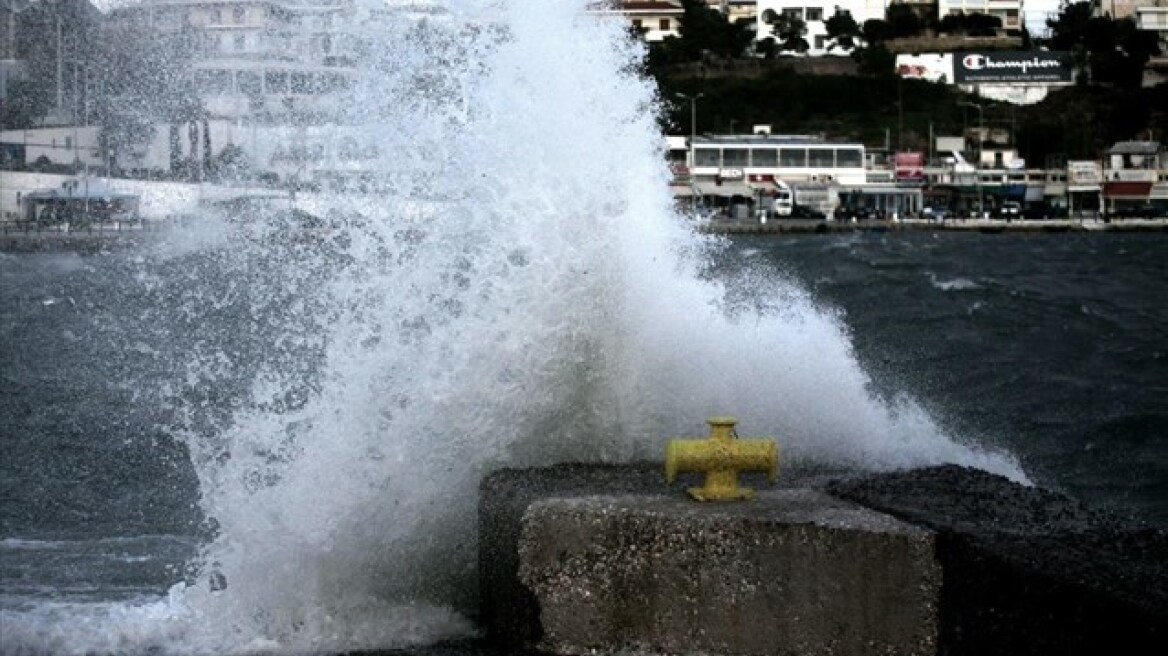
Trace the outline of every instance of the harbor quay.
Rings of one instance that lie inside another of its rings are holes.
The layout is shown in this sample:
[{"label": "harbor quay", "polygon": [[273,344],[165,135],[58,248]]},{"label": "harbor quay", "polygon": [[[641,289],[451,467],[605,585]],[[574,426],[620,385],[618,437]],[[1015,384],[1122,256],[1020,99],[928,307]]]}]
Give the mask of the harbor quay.
[{"label": "harbor quay", "polygon": [[761,476],[742,477],[743,484],[758,488],[752,501],[701,503],[666,485],[660,463],[618,465],[566,464],[540,468],[502,470],[485,477],[480,487],[480,619],[488,643],[510,651],[568,655],[614,653],[767,656],[906,654],[1155,654],[1168,637],[1168,534],[1098,512],[1065,495],[969,468],[949,464],[882,474],[790,468],[769,488]]},{"label": "harbor quay", "polygon": [[[764,222],[753,220],[715,219],[693,223],[695,231],[709,234],[734,235],[812,235],[816,234],[942,232],[978,234],[1134,233],[1168,231],[1168,218],[1103,220],[1047,220],[1039,221],[988,219],[947,219],[941,220],[911,219],[842,221],[832,220],[774,219]],[[89,253],[135,248],[164,235],[168,229],[183,222],[177,218],[120,223],[91,223],[80,226],[63,225],[46,227],[10,222],[0,222],[0,252],[13,253],[61,252],[67,251]]]},{"label": "harbor quay", "polygon": [[695,225],[700,232],[719,234],[830,234],[854,232],[951,232],[991,234],[1004,233],[1161,232],[1168,230],[1168,217],[1141,219],[1069,219],[1023,220],[950,218],[940,220],[913,218],[881,220],[869,219],[852,221],[848,220],[773,219],[763,222],[756,219],[713,219],[699,222]]}]

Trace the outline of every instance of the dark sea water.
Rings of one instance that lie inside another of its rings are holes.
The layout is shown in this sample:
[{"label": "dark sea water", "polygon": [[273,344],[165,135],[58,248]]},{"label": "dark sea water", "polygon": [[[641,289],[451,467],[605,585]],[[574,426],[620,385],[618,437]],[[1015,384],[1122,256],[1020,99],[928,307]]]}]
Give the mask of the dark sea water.
[{"label": "dark sea water", "polygon": [[1168,235],[1072,234],[995,235],[858,233],[839,237],[800,237],[739,239],[734,242],[744,261],[761,260],[801,280],[819,299],[843,312],[858,356],[878,385],[890,393],[907,389],[950,429],[984,444],[1000,445],[1016,455],[1034,482],[1160,525],[1168,525]]},{"label": "dark sea water", "polygon": [[[846,235],[735,237],[706,273],[730,281],[726,292],[735,302],[767,304],[740,274],[758,271],[795,278],[848,327],[857,357],[871,376],[877,395],[909,394],[951,432],[973,442],[1013,452],[1032,481],[1154,524],[1168,527],[1168,235],[1002,235],[855,233]],[[228,344],[242,362],[263,351],[265,321],[191,316],[159,322],[159,308],[184,307],[168,297],[180,289],[156,281],[187,276],[194,288],[216,289],[207,279],[232,275],[203,260],[155,262],[127,252],[87,256],[70,254],[0,255],[0,611],[19,613],[39,605],[119,602],[160,595],[182,578],[208,529],[199,511],[199,483],[187,448],[174,438],[174,427],[212,431],[216,413],[230,413],[237,391],[228,387],[202,392],[202,416],[177,418],[165,401],[176,378],[186,375],[193,339]],[[847,413],[849,398],[825,399]]]}]

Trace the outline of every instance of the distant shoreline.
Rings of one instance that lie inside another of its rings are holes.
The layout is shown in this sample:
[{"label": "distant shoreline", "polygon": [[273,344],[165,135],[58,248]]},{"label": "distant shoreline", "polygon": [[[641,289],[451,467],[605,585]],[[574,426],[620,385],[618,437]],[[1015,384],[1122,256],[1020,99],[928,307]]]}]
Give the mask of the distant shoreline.
[{"label": "distant shoreline", "polygon": [[697,225],[699,232],[717,234],[833,234],[853,232],[956,232],[989,234],[1008,233],[1047,233],[1168,232],[1168,218],[1151,219],[1081,220],[1018,220],[984,219],[948,219],[941,221],[922,219],[843,221],[795,219],[773,219],[764,224],[752,219],[735,220],[717,219]]},{"label": "distant shoreline", "polygon": [[17,254],[28,253],[65,252],[93,253],[116,250],[137,246],[147,240],[156,237],[165,227],[161,225],[139,224],[135,226],[106,226],[99,223],[97,227],[71,230],[30,230],[8,224],[0,227],[0,252]]},{"label": "distant shoreline", "polygon": [[[858,232],[947,232],[980,234],[1065,233],[1111,233],[1168,232],[1168,218],[1152,219],[1082,220],[995,220],[950,219],[943,221],[932,221],[924,219],[843,221],[794,219],[773,219],[764,224],[752,219],[735,220],[718,219],[696,225],[696,230],[701,233],[730,235],[835,234]],[[18,224],[0,224],[0,253],[30,253],[63,252],[96,253],[135,247],[167,230],[168,222],[148,222],[131,226],[108,226],[100,224],[83,229],[67,230],[40,230],[23,228]]]}]

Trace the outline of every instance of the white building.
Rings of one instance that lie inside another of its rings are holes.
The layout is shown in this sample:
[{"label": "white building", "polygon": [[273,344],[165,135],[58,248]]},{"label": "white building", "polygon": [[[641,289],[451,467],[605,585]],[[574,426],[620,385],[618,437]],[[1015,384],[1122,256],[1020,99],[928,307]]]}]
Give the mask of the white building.
[{"label": "white building", "polygon": [[589,13],[601,16],[622,16],[628,20],[634,28],[641,32],[647,42],[659,42],[668,37],[679,37],[680,20],[684,12],[680,0],[617,0],[613,2],[602,2],[590,4],[588,8]]},{"label": "white building", "polygon": [[165,35],[192,30],[195,35],[192,57],[194,83],[205,108],[213,118],[235,119],[247,117],[279,121],[292,116],[326,112],[336,103],[331,97],[351,86],[354,73],[353,64],[358,40],[349,27],[353,22],[339,20],[355,11],[353,0],[314,0],[310,3],[283,2],[275,0],[147,0],[141,4],[112,11],[107,23],[113,28]]},{"label": "white building", "polygon": [[846,55],[852,51],[837,45],[827,36],[826,21],[839,10],[850,12],[857,25],[862,26],[865,21],[875,19],[884,19],[888,0],[833,0],[829,2],[822,0],[758,0],[758,36],[760,40],[775,36],[773,26],[766,22],[767,12],[771,11],[779,15],[785,14],[803,21],[807,27],[806,40],[810,49],[804,54],[812,56],[827,55]]},{"label": "white building", "polygon": [[977,13],[1000,18],[1003,30],[1021,30],[1025,25],[1023,0],[937,0],[939,18],[952,14],[972,14]]},{"label": "white building", "polygon": [[1160,55],[1149,61],[1146,69],[1144,83],[1146,87],[1168,80],[1168,0],[1138,0],[1138,6],[1134,6],[1130,15],[1139,29],[1157,33]]}]

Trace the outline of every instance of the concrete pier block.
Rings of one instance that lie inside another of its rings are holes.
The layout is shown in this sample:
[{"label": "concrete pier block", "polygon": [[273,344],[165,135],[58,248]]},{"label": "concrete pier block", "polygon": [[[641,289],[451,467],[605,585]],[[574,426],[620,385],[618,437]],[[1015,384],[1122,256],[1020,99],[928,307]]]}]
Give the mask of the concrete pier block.
[{"label": "concrete pier block", "polygon": [[1067,496],[968,468],[945,466],[870,475],[833,471],[785,470],[776,488],[762,488],[756,502],[708,505],[688,501],[679,487],[666,490],[660,464],[617,465],[575,465],[495,471],[482,482],[480,508],[480,620],[491,643],[512,653],[529,648],[565,654],[618,651],[681,654],[911,654],[1043,656],[1152,655],[1168,654],[1168,531],[1093,510]]},{"label": "concrete pier block", "polygon": [[1092,656],[1110,654],[1159,656],[1168,652],[1168,532],[1091,508],[1063,494],[1040,488],[1020,485],[996,475],[969,468],[951,465],[836,480],[826,486],[829,493],[936,531],[937,557],[944,570],[944,585],[940,602],[940,652],[948,656],[983,656],[990,653],[1018,656]]},{"label": "concrete pier block", "polygon": [[936,611],[942,581],[931,532],[811,489],[765,490],[751,503],[697,504],[677,496],[628,495],[548,498],[533,503],[523,516],[519,550],[519,577],[537,599],[542,636],[537,647],[560,655],[622,650],[676,654],[904,655],[936,653],[938,627]]}]

